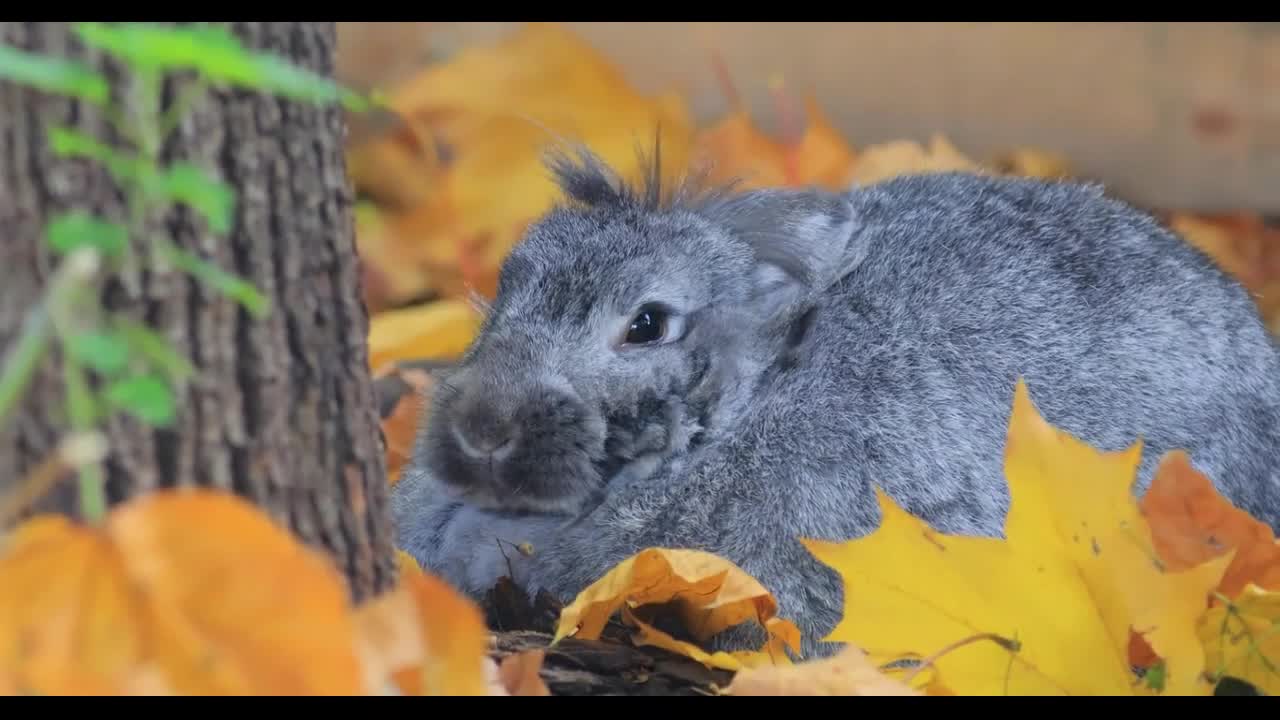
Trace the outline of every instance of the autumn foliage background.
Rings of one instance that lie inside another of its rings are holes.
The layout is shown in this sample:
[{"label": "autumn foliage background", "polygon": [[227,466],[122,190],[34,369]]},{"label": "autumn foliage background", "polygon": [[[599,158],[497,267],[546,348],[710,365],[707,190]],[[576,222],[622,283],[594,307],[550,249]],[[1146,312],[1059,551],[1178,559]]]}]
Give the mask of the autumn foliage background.
[{"label": "autumn foliage background", "polygon": [[[765,588],[722,559],[676,549],[650,549],[623,563],[562,612],[557,636],[595,637],[616,613],[634,632],[631,642],[657,645],[735,674],[730,694],[1208,694],[1226,673],[1273,695],[1280,687],[1280,545],[1269,529],[1220,498],[1181,454],[1167,456],[1152,492],[1139,504],[1128,495],[1141,446],[1112,455],[1096,452],[1044,423],[1021,385],[1014,403],[1005,465],[1014,499],[1006,541],[937,536],[882,497],[886,520],[880,532],[849,544],[806,542],[815,556],[839,570],[850,591],[844,620],[832,636],[850,648],[832,660],[792,662],[782,648],[799,646],[794,631]],[[495,44],[465,48],[384,89],[383,116],[354,120],[347,161],[359,198],[356,241],[364,263],[371,373],[409,386],[383,404],[391,484],[398,480],[431,389],[429,375],[412,363],[455,359],[471,340],[479,320],[468,295],[493,296],[499,264],[527,225],[557,198],[540,160],[544,147],[562,137],[581,140],[630,178],[639,170],[636,149],[662,128],[662,166],[669,174],[708,164],[715,179],[744,178],[746,186],[818,185],[838,189],[910,172],[965,170],[1056,178],[1075,176],[1070,157],[1017,144],[998,157],[974,158],[943,134],[863,145],[836,129],[801,77],[738,78],[709,51],[705,72],[717,73],[729,110],[710,122],[697,120],[679,91],[645,95],[588,42],[555,24],[530,24]],[[46,692],[549,694],[538,675],[540,652],[487,663],[488,641],[482,612],[402,556],[399,588],[358,608],[348,607],[336,572],[263,519],[230,500],[198,496],[144,499],[117,511],[100,531],[44,518],[10,536],[0,560],[0,583],[40,587],[39,593],[0,593],[0,692]],[[1280,333],[1280,232],[1249,211],[1215,216],[1155,207],[1162,218],[1246,284],[1270,327]],[[647,624],[640,608],[670,603],[703,635],[737,622],[758,622],[769,631],[766,646],[712,656]],[[767,82],[776,111],[771,118],[754,117],[736,98],[743,82]],[[891,669],[883,663],[906,658],[929,661],[921,668]],[[1082,519],[1099,531],[1088,539],[1071,533]],[[50,563],[83,571],[49,576]],[[216,537],[216,550],[190,540]]]}]

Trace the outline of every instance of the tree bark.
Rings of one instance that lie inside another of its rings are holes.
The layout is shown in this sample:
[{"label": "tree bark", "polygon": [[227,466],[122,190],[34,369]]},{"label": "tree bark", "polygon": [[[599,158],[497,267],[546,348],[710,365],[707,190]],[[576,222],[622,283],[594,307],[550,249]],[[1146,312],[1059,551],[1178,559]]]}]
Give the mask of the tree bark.
[{"label": "tree bark", "polygon": [[[251,500],[309,544],[327,551],[346,574],[356,601],[388,587],[394,576],[393,537],[388,511],[385,461],[366,354],[367,314],[361,300],[352,213],[353,195],[345,172],[343,110],[282,100],[268,94],[214,89],[186,120],[164,150],[165,163],[181,158],[217,171],[238,193],[235,221],[228,237],[214,236],[183,207],[162,218],[162,232],[178,245],[251,282],[273,302],[270,316],[258,321],[233,302],[180,272],[146,273],[134,284],[115,280],[103,289],[104,304],[160,331],[199,371],[179,397],[179,418],[171,428],[158,431],[119,414],[104,428],[112,448],[105,465],[109,501],[114,503],[154,489],[187,486],[219,487]],[[0,352],[12,347],[28,309],[37,303],[56,263],[42,237],[46,222],[56,213],[79,208],[122,222],[126,216],[119,188],[96,163],[54,157],[46,133],[53,124],[70,126],[101,139],[114,138],[101,115],[75,101],[0,81],[0,226],[6,234],[0,246]],[[19,409],[0,432],[0,490],[11,488],[51,454],[67,430],[57,354],[43,362]],[[233,23],[234,32],[253,49],[276,53],[306,68],[333,76],[335,24],[319,22]],[[81,47],[66,23],[0,23],[0,42],[20,49],[86,60],[112,79],[122,76],[112,60]],[[67,510],[73,483],[65,482],[39,508]],[[166,105],[175,95],[172,81],[166,87]]]}]

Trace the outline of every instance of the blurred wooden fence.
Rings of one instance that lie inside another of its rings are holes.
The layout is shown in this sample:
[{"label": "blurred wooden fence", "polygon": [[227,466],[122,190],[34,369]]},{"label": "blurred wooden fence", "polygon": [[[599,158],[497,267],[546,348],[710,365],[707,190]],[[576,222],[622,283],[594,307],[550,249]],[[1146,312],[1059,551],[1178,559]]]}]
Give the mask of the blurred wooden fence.
[{"label": "blurred wooden fence", "polygon": [[[781,72],[793,89],[812,90],[833,121],[856,146],[894,139],[927,140],[932,133],[943,133],[968,155],[982,160],[1016,146],[1037,146],[1065,154],[1080,174],[1101,179],[1118,192],[1143,204],[1208,211],[1242,208],[1280,214],[1280,23],[585,23],[565,23],[614,60],[642,91],[682,88],[696,114],[711,119],[726,106],[711,60],[713,50],[722,56],[741,95],[769,128],[773,112],[767,86],[769,76]],[[469,44],[494,40],[510,30],[514,23],[340,23],[340,76],[354,85],[386,84],[410,75],[415,67]]]}]

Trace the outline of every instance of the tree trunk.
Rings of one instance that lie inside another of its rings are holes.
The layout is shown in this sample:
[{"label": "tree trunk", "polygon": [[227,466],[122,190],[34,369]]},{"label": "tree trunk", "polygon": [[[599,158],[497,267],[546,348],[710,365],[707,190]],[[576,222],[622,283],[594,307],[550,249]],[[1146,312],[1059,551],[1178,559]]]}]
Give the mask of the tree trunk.
[{"label": "tree trunk", "polygon": [[[366,354],[367,317],[360,295],[350,190],[343,156],[344,120],[341,109],[286,101],[263,93],[211,90],[165,147],[164,162],[182,158],[216,171],[238,191],[236,215],[229,237],[212,236],[184,207],[163,218],[163,231],[176,245],[248,280],[273,301],[270,315],[258,321],[232,301],[181,273],[144,273],[136,283],[113,282],[103,290],[104,304],[160,331],[192,362],[199,374],[179,395],[179,416],[172,428],[158,431],[119,414],[105,427],[111,450],[105,465],[109,501],[116,502],[159,487],[200,486],[231,490],[257,504],[311,545],[328,551],[345,572],[357,601],[388,587],[394,575],[385,463]],[[70,126],[101,139],[113,138],[99,113],[74,101],[0,81],[0,229],[0,352],[13,347],[27,310],[38,302],[56,261],[42,240],[45,223],[56,213],[80,208],[113,219],[124,219],[123,198],[114,182],[94,163],[54,157],[45,134],[52,124]],[[0,432],[0,490],[13,487],[52,452],[67,430],[58,355],[44,362],[15,414]],[[250,48],[276,53],[301,66],[331,76],[336,42],[333,22],[234,23],[234,31]],[[87,60],[110,78],[121,77],[114,62],[81,46],[66,23],[0,23],[0,42],[19,49]],[[67,510],[72,483],[65,482],[40,507]],[[166,86],[166,104],[176,94]]]}]

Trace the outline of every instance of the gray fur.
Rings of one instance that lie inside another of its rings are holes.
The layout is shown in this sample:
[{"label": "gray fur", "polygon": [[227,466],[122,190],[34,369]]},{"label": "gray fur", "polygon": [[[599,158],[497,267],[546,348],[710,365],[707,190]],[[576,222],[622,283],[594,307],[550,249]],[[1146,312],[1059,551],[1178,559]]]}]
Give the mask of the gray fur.
[{"label": "gray fur", "polygon": [[[1161,454],[1182,447],[1231,501],[1276,528],[1280,498],[1280,355],[1244,290],[1198,252],[1144,214],[1104,196],[1099,186],[952,173],[905,177],[841,194],[807,190],[662,194],[653,184],[630,191],[588,154],[575,163],[561,156],[552,166],[571,201],[534,224],[502,268],[499,293],[476,342],[436,395],[415,455],[392,498],[401,547],[459,588],[478,596],[510,569],[531,592],[545,588],[567,601],[623,558],[649,546],[697,548],[723,555],[763,582],[803,632],[805,655],[832,651],[820,641],[841,617],[843,592],[837,575],[811,557],[796,537],[842,540],[863,536],[878,524],[874,486],[943,533],[1000,536],[1009,500],[1002,465],[1012,393],[1020,376],[1047,420],[1102,449],[1119,450],[1141,437],[1146,447],[1137,490],[1145,491]],[[667,304],[686,317],[684,336],[656,347],[617,347],[636,308],[649,300]],[[517,428],[503,460],[489,464],[463,461],[448,428],[455,422],[481,445]],[[531,541],[532,558],[510,548]]]}]

